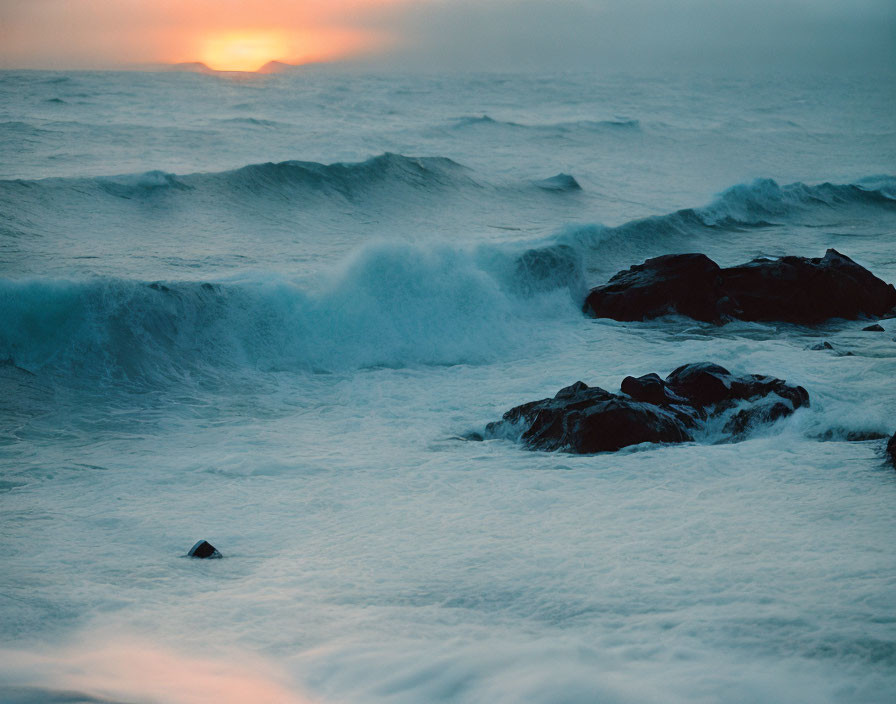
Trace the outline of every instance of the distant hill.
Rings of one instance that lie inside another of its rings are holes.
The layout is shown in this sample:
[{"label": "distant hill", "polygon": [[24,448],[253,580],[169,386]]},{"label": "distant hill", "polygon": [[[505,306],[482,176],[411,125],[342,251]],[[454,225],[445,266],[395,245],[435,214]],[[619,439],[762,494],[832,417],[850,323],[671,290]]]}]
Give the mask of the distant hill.
[{"label": "distant hill", "polygon": [[300,69],[304,69],[317,64],[304,64],[300,65],[292,64],[276,60],[273,60],[268,62],[255,71],[221,71],[211,68],[202,62],[196,61],[164,65],[164,70],[180,72],[189,72],[205,74],[259,73],[262,74],[275,74],[292,72]]},{"label": "distant hill", "polygon": [[299,68],[299,66],[275,60],[272,60],[265,64],[255,72],[265,74],[270,74],[288,72]]}]

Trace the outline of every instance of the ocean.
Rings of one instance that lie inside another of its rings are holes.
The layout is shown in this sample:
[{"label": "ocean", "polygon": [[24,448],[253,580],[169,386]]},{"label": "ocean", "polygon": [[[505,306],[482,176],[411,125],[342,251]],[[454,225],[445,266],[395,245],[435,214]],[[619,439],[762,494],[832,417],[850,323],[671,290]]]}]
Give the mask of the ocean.
[{"label": "ocean", "polygon": [[[633,703],[652,702],[890,702],[896,689],[896,472],[884,462],[882,438],[896,431],[896,320],[882,321],[886,334],[862,332],[867,321],[834,320],[817,327],[737,321],[718,326],[677,317],[635,324],[588,318],[580,312],[586,290],[652,255],[701,251],[727,267],[760,256],[818,256],[835,247],[890,283],[896,281],[896,97],[873,76],[622,74],[386,74],[311,67],[271,76],[122,72],[0,72],[0,696],[3,702]],[[468,440],[514,405],[549,396],[578,379],[616,392],[622,379],[705,360],[741,373],[766,373],[806,387],[812,405],[733,444],[713,436],[676,446],[644,445],[596,455],[535,452],[510,439]],[[186,551],[205,538],[225,555],[221,560],[188,560]]]}]

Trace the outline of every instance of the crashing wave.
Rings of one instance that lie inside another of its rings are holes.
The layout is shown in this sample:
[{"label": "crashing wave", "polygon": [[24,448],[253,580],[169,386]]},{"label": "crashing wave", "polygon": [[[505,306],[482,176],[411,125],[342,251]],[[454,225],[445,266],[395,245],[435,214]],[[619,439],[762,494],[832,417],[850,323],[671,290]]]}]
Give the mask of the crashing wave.
[{"label": "crashing wave", "polygon": [[[511,253],[486,248],[470,251],[446,247],[426,248],[400,244],[379,244],[365,247],[335,272],[303,285],[275,275],[225,283],[197,282],[151,282],[109,278],[76,281],[39,278],[0,281],[0,357],[34,373],[43,370],[94,377],[174,379],[202,371],[250,367],[264,370],[329,371],[372,366],[441,365],[492,361],[527,339],[525,319],[541,314],[530,298],[535,295],[553,296],[543,313],[550,318],[565,307],[571,317],[578,315],[575,301],[581,294],[581,270],[574,253],[563,249],[531,250],[522,262]],[[574,296],[558,289],[575,286]]]}]

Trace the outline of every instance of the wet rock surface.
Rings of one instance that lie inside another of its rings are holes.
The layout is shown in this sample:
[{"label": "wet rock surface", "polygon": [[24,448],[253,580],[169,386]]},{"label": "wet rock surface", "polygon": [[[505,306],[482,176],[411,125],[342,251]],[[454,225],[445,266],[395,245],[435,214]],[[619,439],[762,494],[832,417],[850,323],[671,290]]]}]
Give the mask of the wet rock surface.
[{"label": "wet rock surface", "polygon": [[722,268],[703,254],[680,254],[657,257],[613,275],[607,284],[591,289],[585,300],[584,311],[591,316],[627,321],[645,320],[672,314],[684,315],[702,321],[720,323],[730,319],[753,321],[776,321],[810,325],[834,318],[856,319],[891,315],[896,307],[896,288],[880,279],[848,257],[829,248],[823,258],[788,256],[777,259],[759,258],[739,266]]},{"label": "wet rock surface", "polygon": [[655,374],[624,378],[619,395],[597,387],[590,387],[580,381],[559,391],[553,398],[527,403],[509,410],[500,421],[488,424],[484,437],[517,437],[530,448],[549,451],[560,450],[583,454],[615,450],[642,443],[676,443],[692,441],[709,420],[719,419],[722,427],[718,441],[736,441],[743,438],[751,428],[778,420],[809,404],[808,392],[800,386],[789,385],[783,380],[761,375],[736,376],[721,366],[708,362],[700,362],[681,366],[664,379]]},{"label": "wet rock surface", "polygon": [[189,558],[190,557],[201,559],[221,558],[222,554],[211,544],[204,540],[200,540],[192,547],[188,553]]}]

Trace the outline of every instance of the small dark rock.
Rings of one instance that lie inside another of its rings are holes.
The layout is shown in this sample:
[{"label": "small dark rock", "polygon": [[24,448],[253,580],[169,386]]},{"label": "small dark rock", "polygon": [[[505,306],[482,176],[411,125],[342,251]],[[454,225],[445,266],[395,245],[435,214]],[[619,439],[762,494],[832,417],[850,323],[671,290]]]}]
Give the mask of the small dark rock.
[{"label": "small dark rock", "polygon": [[824,341],[813,345],[808,348],[813,351],[830,350],[834,349],[832,345],[828,341]]},{"label": "small dark rock", "polygon": [[862,328],[862,331],[879,332],[885,332],[885,329],[881,325],[877,324],[873,324],[866,327]]},{"label": "small dark rock", "polygon": [[604,285],[591,289],[583,305],[584,312],[592,316],[625,321],[645,320],[671,314],[684,315],[701,321],[718,323],[731,319],[751,321],[777,321],[811,325],[833,318],[855,319],[867,316],[886,316],[896,308],[896,289],[836,250],[828,249],[823,258],[787,256],[778,259],[758,258],[745,264],[723,269],[703,254],[678,254],[653,258],[616,274]]},{"label": "small dark rock", "polygon": [[761,423],[770,423],[793,413],[797,408],[809,405],[809,396],[804,388],[787,384],[782,380],[760,375],[735,376],[719,365],[705,362],[680,366],[664,380],[655,374],[624,378],[620,394],[613,394],[601,388],[589,387],[580,381],[559,391],[553,398],[528,403],[509,410],[499,422],[487,424],[485,437],[516,435],[531,448],[545,450],[565,450],[577,453],[612,451],[640,443],[679,443],[693,440],[695,432],[710,418],[725,416],[724,430],[725,440],[740,440],[750,428]]},{"label": "small dark rock", "polygon": [[222,554],[213,546],[205,540],[200,540],[192,547],[188,553],[189,557],[204,559],[215,558],[221,558]]}]

